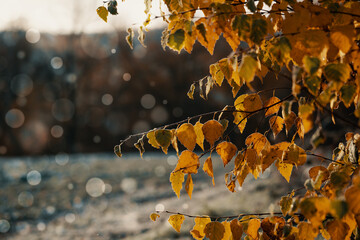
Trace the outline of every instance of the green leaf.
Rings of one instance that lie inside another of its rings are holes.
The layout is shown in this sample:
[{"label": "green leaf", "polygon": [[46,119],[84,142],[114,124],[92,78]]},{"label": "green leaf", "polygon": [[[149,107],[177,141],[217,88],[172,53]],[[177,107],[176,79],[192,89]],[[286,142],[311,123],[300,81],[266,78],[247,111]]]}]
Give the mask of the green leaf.
[{"label": "green leaf", "polygon": [[351,70],[349,66],[346,64],[340,63],[338,64],[330,64],[325,67],[325,75],[329,81],[337,81],[346,82],[350,75]]},{"label": "green leaf", "polygon": [[331,209],[333,213],[334,216],[335,214],[335,217],[340,219],[344,217],[348,211],[349,209],[347,204],[346,201],[340,200],[333,200],[331,203]]},{"label": "green leaf", "polygon": [[255,44],[260,44],[266,35],[267,31],[267,24],[266,20],[259,18],[260,19],[255,19],[253,20],[251,29],[250,38]]},{"label": "green leaf", "polygon": [[315,96],[317,96],[319,92],[320,88],[321,80],[319,77],[314,75],[315,76],[306,77],[304,80],[304,85],[308,88],[309,92]]},{"label": "green leaf", "polygon": [[172,134],[170,130],[158,130],[156,131],[155,132],[155,137],[157,142],[162,148],[162,149],[166,155],[167,153],[167,149],[169,146],[171,142],[172,136]]},{"label": "green leaf", "polygon": [[179,29],[174,33],[169,35],[168,42],[169,43],[167,43],[170,48],[177,51],[178,52],[180,52],[183,47],[184,47],[185,43],[185,31],[181,29]]},{"label": "green leaf", "polygon": [[99,6],[101,7],[98,7],[96,11],[97,11],[97,13],[101,19],[102,19],[106,22],[107,22],[108,12],[108,10],[103,6]]},{"label": "green leaf", "polygon": [[340,90],[340,97],[344,104],[347,108],[350,107],[350,106],[354,99],[356,94],[356,86],[352,84],[345,84]]},{"label": "green leaf", "polygon": [[306,55],[303,59],[303,63],[305,71],[311,75],[312,75],[318,71],[320,64],[320,60],[318,58],[314,57],[310,57]]}]

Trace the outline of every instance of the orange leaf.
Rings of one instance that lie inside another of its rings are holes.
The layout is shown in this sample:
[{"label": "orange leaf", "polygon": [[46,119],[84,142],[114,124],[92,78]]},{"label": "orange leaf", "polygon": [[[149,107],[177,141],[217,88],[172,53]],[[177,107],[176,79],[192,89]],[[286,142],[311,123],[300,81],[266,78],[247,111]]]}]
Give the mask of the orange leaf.
[{"label": "orange leaf", "polygon": [[175,171],[170,174],[170,180],[172,187],[173,190],[176,194],[179,199],[180,197],[180,191],[182,188],[182,184],[184,181],[184,173],[181,171]]},{"label": "orange leaf", "polygon": [[246,232],[248,236],[249,235],[252,239],[257,239],[258,237],[258,231],[260,227],[261,224],[259,220],[257,219],[251,219],[248,223],[248,227]]},{"label": "orange leaf", "polygon": [[196,134],[196,144],[197,142],[198,146],[200,146],[203,151],[204,149],[204,144],[203,146],[204,139],[204,135],[202,129],[203,124],[199,121],[194,125],[194,129]]},{"label": "orange leaf", "polygon": [[209,222],[211,223],[207,223],[204,230],[205,234],[205,236],[211,240],[221,240],[223,237],[225,232],[225,228],[224,225],[218,222]]},{"label": "orange leaf", "polygon": [[230,223],[231,233],[232,231],[232,236],[234,240],[237,239],[241,239],[241,237],[243,233],[243,228],[238,219],[233,219]]},{"label": "orange leaf", "polygon": [[225,232],[224,233],[224,237],[223,235],[222,240],[229,240],[231,236],[231,231],[230,222],[226,221],[222,222],[223,226],[224,225]]},{"label": "orange leaf", "polygon": [[194,186],[193,181],[191,175],[192,174],[188,174],[187,179],[185,185],[185,189],[188,194],[191,200],[191,198],[193,190],[193,184]]},{"label": "orange leaf", "polygon": [[188,149],[188,150],[193,151],[196,145],[196,140],[197,136],[193,125],[189,123],[183,123],[176,131],[176,135],[178,139],[182,144],[184,146]]},{"label": "orange leaf", "polygon": [[245,141],[245,143],[249,148],[252,144],[252,148],[255,149],[258,154],[260,154],[263,149],[267,150],[270,146],[270,143],[264,135],[256,132],[248,136]]},{"label": "orange leaf", "polygon": [[291,111],[285,119],[285,123],[286,133],[288,133],[288,132],[294,124],[297,117],[295,113]]},{"label": "orange leaf", "polygon": [[327,180],[330,175],[328,170],[325,167],[321,166],[314,166],[316,167],[312,167],[309,171],[309,177],[313,180],[315,181],[319,174],[323,174],[323,181]]},{"label": "orange leaf", "polygon": [[263,104],[259,95],[255,93],[256,94],[251,94],[247,96],[246,97],[243,102],[243,105],[246,111],[250,112],[254,112],[257,111],[263,107]]},{"label": "orange leaf", "polygon": [[223,132],[223,127],[218,121],[214,120],[209,120],[202,126],[202,130],[205,138],[209,143],[211,146],[212,147],[217,140],[222,136]]},{"label": "orange leaf", "polygon": [[359,214],[360,212],[360,189],[358,186],[354,186],[354,185],[352,186],[346,190],[345,195],[346,201],[349,207],[350,211],[351,211],[355,214]]},{"label": "orange leaf", "polygon": [[[267,117],[273,114],[277,114],[281,106],[280,99],[276,97],[271,97],[271,98],[267,100],[264,106],[267,109],[265,113],[265,117]],[[278,104],[275,103],[279,103],[280,104]],[[277,104],[276,105],[275,105],[273,104]]]},{"label": "orange leaf", "polygon": [[283,231],[284,225],[285,227],[285,222],[284,218],[276,216],[272,216],[274,217],[268,217],[262,220],[261,223],[261,228],[262,228],[264,233],[270,238],[268,239],[280,239]]},{"label": "orange leaf", "polygon": [[261,160],[256,152],[256,150],[254,149],[247,149],[246,151],[245,158],[248,166],[251,171],[251,172],[254,176],[256,180],[261,170]]},{"label": "orange leaf", "polygon": [[312,225],[312,224],[305,222],[300,222],[298,226],[299,230],[299,239],[301,240],[305,240],[314,239],[318,234],[318,229],[314,228]]},{"label": "orange leaf", "polygon": [[157,219],[158,217],[159,219],[160,215],[156,213],[152,213],[150,216],[150,218],[152,221],[156,221]]},{"label": "orange leaf", "polygon": [[237,151],[237,147],[232,143],[230,142],[226,142],[224,141],[217,145],[216,150],[216,152],[220,155],[222,160],[223,160],[224,167],[228,164],[235,155]]},{"label": "orange leaf", "polygon": [[198,170],[200,164],[198,156],[194,153],[188,150],[184,150],[181,154],[178,161],[177,165],[174,171],[182,170],[184,174],[185,173],[194,173],[196,174]]},{"label": "orange leaf", "polygon": [[272,129],[274,137],[275,138],[279,132],[283,129],[284,119],[278,116],[274,116],[270,118],[269,123],[271,129]]},{"label": "orange leaf", "polygon": [[305,130],[304,126],[302,122],[302,119],[298,117],[297,117],[295,121],[297,129],[297,132],[301,140],[302,139],[304,138]]},{"label": "orange leaf", "polygon": [[184,220],[185,219],[183,215],[179,214],[175,214],[177,215],[171,215],[168,220],[168,221],[173,228],[178,232],[180,232],[181,226]]},{"label": "orange leaf", "polygon": [[332,240],[342,240],[346,239],[346,236],[350,228],[349,227],[347,224],[339,220],[334,220],[330,222],[329,221],[326,225],[326,228],[330,235]]},{"label": "orange leaf", "polygon": [[195,221],[195,224],[193,228],[190,233],[196,240],[201,240],[205,237],[205,233],[204,230],[206,225],[211,222],[211,219],[208,217],[196,217],[194,221]]},{"label": "orange leaf", "polygon": [[209,176],[212,177],[213,183],[213,185],[215,185],[213,171],[212,161],[211,157],[208,157],[204,163],[203,167],[203,171]]}]

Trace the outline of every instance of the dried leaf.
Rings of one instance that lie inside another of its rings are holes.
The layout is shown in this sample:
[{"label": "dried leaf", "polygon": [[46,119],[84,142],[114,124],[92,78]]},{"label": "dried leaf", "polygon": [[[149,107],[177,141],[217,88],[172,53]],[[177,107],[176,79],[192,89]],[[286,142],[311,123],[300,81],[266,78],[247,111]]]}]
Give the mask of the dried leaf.
[{"label": "dried leaf", "polygon": [[121,149],[121,145],[116,145],[114,148],[114,152],[120,159],[122,156]]},{"label": "dried leaf", "polygon": [[190,99],[194,100],[194,97],[193,97],[195,89],[195,83],[191,84],[191,85],[187,93],[187,95]]},{"label": "dried leaf", "polygon": [[96,11],[97,11],[98,16],[106,22],[107,22],[108,12],[108,10],[103,6],[99,6],[101,7],[98,7]]},{"label": "dried leaf", "polygon": [[156,221],[157,219],[158,217],[159,219],[160,215],[156,213],[152,213],[150,216],[150,218],[152,221]]},{"label": "dried leaf", "polygon": [[243,232],[243,228],[241,224],[238,219],[233,219],[230,223],[230,225],[232,236],[234,240],[237,239],[241,239]]},{"label": "dried leaf", "polygon": [[222,240],[223,237],[225,232],[225,228],[224,225],[218,222],[209,222],[211,223],[207,223],[204,230],[205,236],[211,240]]}]

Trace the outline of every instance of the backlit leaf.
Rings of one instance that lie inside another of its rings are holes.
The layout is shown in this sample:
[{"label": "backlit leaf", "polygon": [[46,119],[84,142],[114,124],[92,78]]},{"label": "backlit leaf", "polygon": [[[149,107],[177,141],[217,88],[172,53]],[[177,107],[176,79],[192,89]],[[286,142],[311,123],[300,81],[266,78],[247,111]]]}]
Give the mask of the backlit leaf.
[{"label": "backlit leaf", "polygon": [[285,123],[286,133],[288,133],[291,128],[294,124],[297,118],[296,114],[292,111],[291,112],[285,119]]},{"label": "backlit leaf", "polygon": [[310,198],[306,198],[300,202],[300,206],[301,212],[307,219],[309,219],[314,227],[318,227],[322,225],[322,221],[326,218],[326,216],[330,211],[330,202],[328,198],[324,197],[308,197]]},{"label": "backlit leaf", "polygon": [[359,214],[360,212],[360,189],[358,186],[354,186],[354,185],[352,186],[346,190],[345,194],[345,198],[350,210],[351,211],[355,214]]},{"label": "backlit leaf", "polygon": [[246,138],[245,143],[248,147],[252,146],[252,148],[256,150],[257,154],[260,154],[264,149],[266,150],[270,147],[270,143],[264,135],[256,132],[251,134]]},{"label": "backlit leaf", "polygon": [[278,160],[275,164],[275,165],[280,173],[287,181],[288,183],[290,180],[291,175],[293,167],[293,165],[292,164],[284,163]]},{"label": "backlit leaf", "polygon": [[253,239],[257,239],[258,237],[258,231],[261,225],[261,224],[260,220],[256,219],[252,219],[248,222],[248,226],[246,231],[247,235],[248,235]]},{"label": "backlit leaf", "polygon": [[283,129],[284,121],[281,117],[277,116],[274,116],[270,118],[269,121],[270,128],[272,129],[274,137],[275,138],[279,132]]},{"label": "backlit leaf", "polygon": [[298,224],[299,234],[299,239],[301,240],[305,240],[314,239],[318,234],[318,230],[309,223],[305,222],[300,222],[299,226]]},{"label": "backlit leaf", "polygon": [[286,216],[289,211],[290,211],[292,203],[292,197],[288,196],[284,196],[282,197],[281,198],[281,199],[279,203],[281,212],[282,212],[283,216]]},{"label": "backlit leaf", "polygon": [[196,134],[196,141],[197,145],[201,147],[202,150],[204,150],[204,144],[203,146],[204,139],[204,135],[202,129],[203,124],[199,121],[194,125],[194,129]]},{"label": "backlit leaf", "polygon": [[267,21],[261,18],[257,18],[259,19],[254,19],[252,23],[250,35],[250,39],[256,44],[260,44],[266,35],[267,31]]},{"label": "backlit leaf", "polygon": [[355,85],[353,84],[347,84],[343,86],[342,87],[340,90],[340,97],[346,107],[349,108],[353,101],[356,95],[356,91],[357,89]]},{"label": "backlit leaf", "polygon": [[211,157],[208,157],[204,163],[203,167],[203,171],[209,176],[212,177],[213,185],[215,185],[213,172],[213,168],[212,161]]},{"label": "backlit leaf", "polygon": [[212,77],[215,81],[218,86],[221,86],[224,78],[224,75],[221,70],[219,65],[217,64],[212,64],[211,66],[210,64],[209,71]]},{"label": "backlit leaf", "polygon": [[330,175],[328,170],[325,167],[321,166],[314,166],[316,167],[312,167],[309,171],[309,177],[313,180],[315,181],[316,179],[320,174],[323,175],[323,181],[327,180],[328,179]]},{"label": "backlit leaf", "polygon": [[120,159],[122,156],[121,149],[121,145],[116,145],[114,148],[114,152]]},{"label": "backlit leaf", "polygon": [[[258,66],[257,60],[255,60],[252,56],[248,55],[243,55],[241,63],[239,67],[239,74],[241,79],[249,86],[250,86],[250,84],[253,80],[255,76],[256,71]],[[239,83],[236,83],[241,86],[242,85],[239,81]]]},{"label": "backlit leaf", "polygon": [[230,226],[232,235],[232,239],[241,239],[243,232],[243,228],[241,224],[238,219],[234,219],[230,222]]},{"label": "backlit leaf", "polygon": [[309,92],[315,96],[317,96],[319,92],[321,81],[321,79],[317,76],[313,75],[315,76],[306,77],[304,80],[304,85],[308,88]]},{"label": "backlit leaf", "polygon": [[150,218],[152,221],[156,221],[157,219],[158,217],[159,219],[160,215],[156,213],[152,213],[150,216]]},{"label": "backlit leaf", "polygon": [[160,146],[158,142],[156,140],[155,135],[155,131],[151,131],[147,133],[148,142],[152,147],[156,148],[160,148]]},{"label": "backlit leaf", "polygon": [[295,122],[297,130],[297,134],[299,135],[300,139],[303,139],[305,134],[305,129],[301,118],[297,117],[295,120]]},{"label": "backlit leaf", "polygon": [[170,174],[170,180],[173,191],[175,192],[178,198],[180,198],[180,191],[182,188],[182,184],[184,181],[184,173],[181,171],[175,171]]},{"label": "backlit leaf", "polygon": [[259,95],[257,94],[251,94],[247,96],[246,97],[243,102],[244,109],[249,112],[253,112],[257,111],[263,107],[263,104]]},{"label": "backlit leaf", "polygon": [[191,99],[193,100],[194,99],[193,94],[194,96],[195,87],[195,83],[191,84],[191,85],[187,93],[187,96]]},{"label": "backlit leaf", "polygon": [[231,160],[235,155],[237,151],[237,147],[232,143],[230,142],[226,142],[224,141],[217,145],[216,150],[216,151],[220,156],[223,162],[224,166],[225,167]]},{"label": "backlit leaf", "polygon": [[202,130],[205,138],[210,145],[212,147],[217,140],[222,136],[223,132],[223,128],[221,124],[217,121],[215,120],[209,120],[202,126]]},{"label": "backlit leaf", "polygon": [[275,216],[271,216],[273,217],[268,217],[262,220],[261,223],[261,227],[264,233],[271,239],[279,239],[282,237],[283,229],[285,225],[285,220],[281,217]]},{"label": "backlit leaf", "polygon": [[185,185],[185,189],[188,194],[191,200],[191,198],[193,190],[193,184],[194,186],[193,181],[191,175],[192,174],[188,174],[187,179]]},{"label": "backlit leaf", "polygon": [[101,19],[102,19],[106,22],[107,22],[108,12],[108,10],[103,6],[99,6],[101,7],[98,7],[96,11],[97,11],[97,13]]},{"label": "backlit leaf", "polygon": [[283,161],[286,163],[295,164],[297,167],[306,163],[307,156],[305,150],[298,146],[294,143],[293,143],[289,145],[283,157]]},{"label": "backlit leaf", "polygon": [[190,232],[193,237],[197,240],[202,240],[205,236],[205,234],[204,230],[206,225],[211,222],[211,219],[208,217],[197,217],[194,219],[195,223],[195,224],[193,228]]},{"label": "backlit leaf", "polygon": [[126,36],[126,40],[131,49],[133,49],[133,42],[134,36],[134,32],[132,28],[128,28],[127,31],[128,35]]},{"label": "backlit leaf", "polygon": [[231,231],[230,222],[226,221],[222,222],[222,223],[224,226],[225,231],[223,236],[222,240],[229,240],[232,235]]},{"label": "backlit leaf", "polygon": [[176,131],[176,135],[178,139],[182,144],[184,146],[188,149],[188,150],[193,151],[196,145],[196,142],[197,136],[193,125],[189,123],[183,123]]},{"label": "backlit leaf", "polygon": [[178,232],[180,232],[181,226],[185,218],[184,215],[180,214],[175,214],[177,215],[173,215],[169,216],[169,217],[168,221],[173,228]]},{"label": "backlit leaf", "polygon": [[211,223],[207,223],[204,230],[205,236],[211,240],[222,240],[223,237],[225,232],[225,229],[224,225],[219,222],[209,222]]},{"label": "backlit leaf", "polygon": [[138,142],[133,145],[139,150],[141,158],[142,158],[143,153],[145,152],[143,140],[143,137],[141,138],[137,141]]},{"label": "backlit leaf", "polygon": [[342,240],[346,239],[346,236],[350,228],[349,227],[347,224],[339,220],[334,220],[332,221],[331,221],[326,224],[326,228],[330,235],[332,240]]},{"label": "backlit leaf", "polygon": [[342,219],[348,212],[349,214],[348,209],[349,211],[348,204],[345,202],[347,201],[339,200],[332,200],[331,203],[331,215],[337,218],[338,219]]},{"label": "backlit leaf", "polygon": [[[265,117],[267,117],[273,114],[277,114],[281,106],[280,101],[280,99],[276,97],[271,97],[265,102],[264,107],[268,109],[266,110],[265,114]],[[276,104],[277,103],[279,104]]]},{"label": "backlit leaf", "polygon": [[198,170],[200,164],[198,156],[194,153],[188,150],[184,150],[179,157],[179,159],[176,167],[174,171],[177,171],[182,170],[183,173],[192,173],[196,174]]},{"label": "backlit leaf", "polygon": [[334,28],[331,30],[330,39],[332,43],[344,53],[347,53],[350,49],[355,39],[355,31],[352,25],[345,25],[343,26],[338,26]]},{"label": "backlit leaf", "polygon": [[185,32],[183,29],[179,29],[174,33],[170,34],[168,38],[168,42],[167,45],[172,49],[178,52],[179,53],[184,46],[185,44]]},{"label": "backlit leaf", "polygon": [[302,59],[305,71],[311,75],[315,74],[319,68],[320,64],[320,60],[318,58],[314,57],[310,57],[307,55]]},{"label": "backlit leaf", "polygon": [[156,141],[162,149],[165,154],[167,154],[167,150],[170,145],[172,138],[172,132],[169,130],[163,129],[161,130],[156,130],[155,133],[155,137]]}]

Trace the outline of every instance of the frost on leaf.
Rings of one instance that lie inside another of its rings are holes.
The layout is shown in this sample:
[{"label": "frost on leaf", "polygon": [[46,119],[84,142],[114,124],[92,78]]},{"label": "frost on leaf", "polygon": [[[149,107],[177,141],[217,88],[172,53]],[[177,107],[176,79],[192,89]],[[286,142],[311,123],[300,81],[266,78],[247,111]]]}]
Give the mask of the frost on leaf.
[{"label": "frost on leaf", "polygon": [[171,215],[168,220],[168,221],[173,228],[178,232],[180,232],[181,226],[185,218],[184,215],[180,214],[175,214],[177,215]]},{"label": "frost on leaf", "polygon": [[178,161],[177,165],[174,171],[178,171],[180,170],[184,173],[190,173],[196,174],[200,165],[199,158],[196,154],[188,150],[184,150],[181,154]]},{"label": "frost on leaf", "polygon": [[182,184],[184,181],[184,173],[181,171],[175,171],[170,174],[170,180],[173,191],[175,192],[178,198],[180,198],[180,191],[182,188]]},{"label": "frost on leaf", "polygon": [[193,125],[189,123],[183,123],[176,131],[176,135],[178,139],[182,144],[184,146],[188,149],[188,150],[193,151],[196,145],[196,140],[197,136]]},{"label": "frost on leaf", "polygon": [[202,126],[202,130],[205,138],[210,145],[212,147],[217,140],[222,136],[223,132],[223,127],[218,121],[214,120],[209,120]]},{"label": "frost on leaf", "polygon": [[225,167],[231,160],[235,155],[237,151],[237,147],[232,143],[230,142],[226,142],[224,141],[217,145],[216,150],[216,151],[220,156],[223,162],[224,166]]}]

